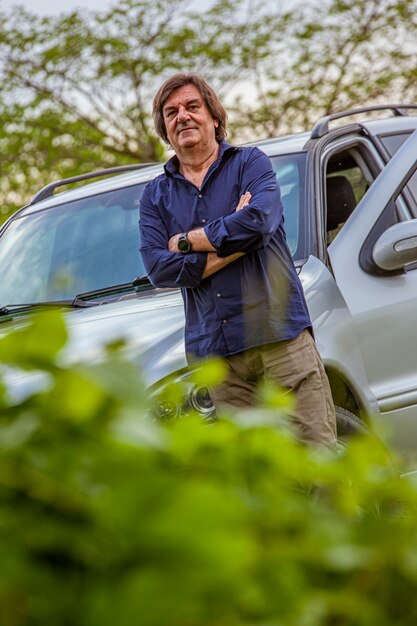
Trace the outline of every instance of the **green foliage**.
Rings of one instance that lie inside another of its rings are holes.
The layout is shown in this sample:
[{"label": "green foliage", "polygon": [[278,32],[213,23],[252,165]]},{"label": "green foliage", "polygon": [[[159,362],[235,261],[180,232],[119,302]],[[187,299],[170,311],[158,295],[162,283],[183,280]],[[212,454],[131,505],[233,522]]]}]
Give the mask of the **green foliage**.
[{"label": "green foliage", "polygon": [[162,160],[165,150],[155,135],[151,114],[152,97],[163,79],[177,70],[198,71],[207,77],[224,99],[230,114],[232,140],[242,141],[307,128],[321,115],[366,103],[415,100],[417,82],[415,65],[417,17],[416,0],[320,1],[278,3],[271,0],[214,0],[204,10],[188,0],[121,0],[109,8],[94,12],[79,11],[53,16],[41,17],[19,7],[9,8],[5,0],[0,0],[0,219],[4,218],[32,197],[35,191],[52,180],[115,165]]},{"label": "green foliage", "polygon": [[31,326],[24,325],[11,335],[6,335],[0,342],[0,362],[30,370],[38,367],[48,369],[59,351],[65,344],[67,339],[67,332],[62,318],[56,315],[56,311],[50,311],[34,317]]},{"label": "green foliage", "polygon": [[414,62],[417,24],[416,0],[371,0],[367,2],[327,0],[323,2],[312,1],[294,9],[295,22],[290,21],[282,37],[283,48],[276,47],[264,62],[258,65],[257,101],[254,106],[244,107],[245,97],[241,97],[233,111],[242,111],[235,126],[240,135],[248,136],[248,128],[259,136],[274,136],[277,132],[309,129],[320,116],[366,104],[383,104],[394,102],[413,103],[416,97],[415,66]]},{"label": "green foliage", "polygon": [[[341,452],[302,448],[276,420],[277,406],[285,406],[273,390],[265,390],[266,404],[262,410],[207,424],[194,417],[161,424],[146,417],[148,400],[134,367],[122,361],[113,345],[104,363],[65,365],[63,339],[65,334],[61,317],[55,312],[35,317],[31,323],[0,340],[1,359],[18,367],[23,334],[29,346],[51,345],[38,359],[27,349],[21,365],[35,372],[45,367],[50,385],[18,402],[3,395],[0,423],[0,623],[4,626],[104,626],[142,624],[149,626],[241,626],[245,625],[304,626],[408,626],[416,621],[417,555],[416,523],[417,485],[413,478],[399,478],[390,453],[374,438],[355,439]],[[211,364],[210,376],[217,376]]]}]

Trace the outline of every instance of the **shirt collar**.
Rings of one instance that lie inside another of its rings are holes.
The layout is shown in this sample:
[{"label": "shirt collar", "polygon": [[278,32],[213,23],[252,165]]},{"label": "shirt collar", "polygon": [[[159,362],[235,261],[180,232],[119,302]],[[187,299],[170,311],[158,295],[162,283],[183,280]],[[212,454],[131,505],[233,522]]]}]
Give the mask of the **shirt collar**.
[{"label": "shirt collar", "polygon": [[[174,175],[179,174],[179,163],[178,159],[176,155],[175,155],[165,163],[164,168],[166,175]],[[222,140],[219,145],[219,152],[218,157],[216,161],[218,163],[222,161],[225,154],[230,152],[239,150],[240,148],[233,146],[229,144],[224,140]]]}]

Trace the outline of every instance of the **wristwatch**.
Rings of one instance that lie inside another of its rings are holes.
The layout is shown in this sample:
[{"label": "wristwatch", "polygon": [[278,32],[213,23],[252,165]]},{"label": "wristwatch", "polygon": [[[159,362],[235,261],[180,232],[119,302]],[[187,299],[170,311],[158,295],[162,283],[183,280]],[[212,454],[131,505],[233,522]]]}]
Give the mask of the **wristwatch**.
[{"label": "wristwatch", "polygon": [[178,240],[178,247],[179,251],[183,254],[187,254],[191,252],[192,248],[191,243],[188,238],[188,233],[185,233],[181,234]]}]

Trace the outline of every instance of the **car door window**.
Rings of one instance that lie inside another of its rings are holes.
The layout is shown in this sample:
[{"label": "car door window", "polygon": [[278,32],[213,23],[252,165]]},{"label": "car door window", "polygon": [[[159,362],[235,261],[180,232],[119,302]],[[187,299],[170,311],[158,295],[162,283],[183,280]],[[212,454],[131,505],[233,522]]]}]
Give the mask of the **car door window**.
[{"label": "car door window", "polygon": [[365,162],[357,150],[349,149],[333,154],[328,161],[326,169],[325,185],[326,201],[326,241],[328,245],[332,242],[343,227],[348,218],[373,182],[369,169],[365,166]]}]

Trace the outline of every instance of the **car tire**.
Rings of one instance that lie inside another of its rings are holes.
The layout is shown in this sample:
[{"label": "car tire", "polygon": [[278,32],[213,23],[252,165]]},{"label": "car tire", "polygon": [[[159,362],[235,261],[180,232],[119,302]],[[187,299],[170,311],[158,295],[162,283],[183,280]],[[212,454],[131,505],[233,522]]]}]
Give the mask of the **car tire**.
[{"label": "car tire", "polygon": [[339,406],[335,406],[337,431],[338,440],[347,440],[350,436],[360,434],[365,434],[367,430],[366,426],[360,418],[345,408]]}]

